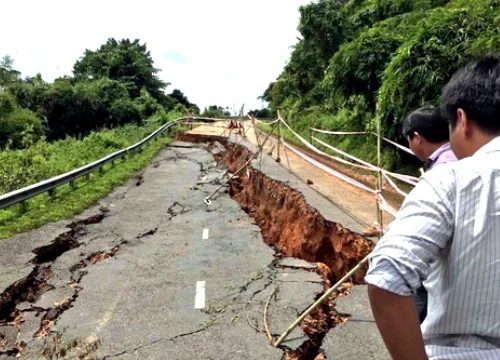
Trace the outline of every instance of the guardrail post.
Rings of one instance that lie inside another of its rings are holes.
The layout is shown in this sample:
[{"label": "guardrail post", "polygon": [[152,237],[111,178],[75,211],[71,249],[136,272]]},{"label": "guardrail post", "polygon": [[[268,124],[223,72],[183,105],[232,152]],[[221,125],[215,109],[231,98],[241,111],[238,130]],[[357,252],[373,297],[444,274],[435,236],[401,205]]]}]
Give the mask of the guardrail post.
[{"label": "guardrail post", "polygon": [[48,191],[48,195],[52,198],[56,197],[55,196],[55,190],[56,190],[54,187],[53,189],[49,189]]},{"label": "guardrail post", "polygon": [[27,201],[22,201],[20,204],[20,213],[24,214],[25,213],[28,211],[28,206]]},{"label": "guardrail post", "polygon": [[71,180],[69,183],[71,187],[71,188],[75,189],[76,187],[75,180]]},{"label": "guardrail post", "polygon": [[100,175],[104,174],[104,169],[102,165],[100,168],[99,166],[99,174],[102,174]]},{"label": "guardrail post", "polygon": [[91,174],[89,173],[85,175],[86,180],[90,180]]}]

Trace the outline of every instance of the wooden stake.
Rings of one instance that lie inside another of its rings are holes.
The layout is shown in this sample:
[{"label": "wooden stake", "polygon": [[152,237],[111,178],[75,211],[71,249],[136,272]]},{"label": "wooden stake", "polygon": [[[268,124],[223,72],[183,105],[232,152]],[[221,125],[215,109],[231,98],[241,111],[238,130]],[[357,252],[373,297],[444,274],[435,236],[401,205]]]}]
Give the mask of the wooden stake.
[{"label": "wooden stake", "polygon": [[278,132],[278,138],[277,153],[277,157],[276,161],[279,162],[281,161],[280,156],[281,137],[281,129],[280,122],[279,120],[277,124]]},{"label": "wooden stake", "polygon": [[[377,165],[379,169],[378,173],[377,188],[378,194],[382,195],[382,176],[381,165],[381,130],[380,117],[378,113],[378,105],[376,109],[377,115],[376,113],[377,123]],[[380,224],[379,239],[383,236],[383,213],[379,203],[378,198],[376,198],[376,203],[378,223]]]},{"label": "wooden stake", "polygon": [[312,125],[311,127],[312,123],[311,125],[312,120],[310,120],[309,123],[309,135],[311,145],[313,141],[312,136],[313,138]]}]

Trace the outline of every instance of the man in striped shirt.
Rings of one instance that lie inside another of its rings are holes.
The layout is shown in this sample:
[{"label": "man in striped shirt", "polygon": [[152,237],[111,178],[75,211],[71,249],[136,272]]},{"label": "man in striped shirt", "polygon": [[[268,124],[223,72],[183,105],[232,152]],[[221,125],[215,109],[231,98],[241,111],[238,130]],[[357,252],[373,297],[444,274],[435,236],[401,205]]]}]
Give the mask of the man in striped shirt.
[{"label": "man in striped shirt", "polygon": [[[425,174],[419,183],[406,199],[395,220],[370,256],[370,266],[366,278],[372,310],[380,331],[393,360],[465,360],[500,359],[500,55],[488,55],[466,66],[457,72],[443,90],[441,110],[450,123],[450,144],[459,161],[442,165]],[[428,315],[420,328],[413,296],[422,283],[429,292]]]},{"label": "man in striped shirt", "polygon": [[[403,129],[403,133],[409,143],[410,148],[417,158],[424,162],[424,168],[427,172],[436,166],[458,160],[451,149],[449,142],[449,127],[448,122],[440,113],[439,109],[434,106],[428,105],[413,111],[406,120]],[[420,322],[422,323],[426,316],[427,312],[427,291],[423,285],[417,291],[415,295],[415,300]]]}]

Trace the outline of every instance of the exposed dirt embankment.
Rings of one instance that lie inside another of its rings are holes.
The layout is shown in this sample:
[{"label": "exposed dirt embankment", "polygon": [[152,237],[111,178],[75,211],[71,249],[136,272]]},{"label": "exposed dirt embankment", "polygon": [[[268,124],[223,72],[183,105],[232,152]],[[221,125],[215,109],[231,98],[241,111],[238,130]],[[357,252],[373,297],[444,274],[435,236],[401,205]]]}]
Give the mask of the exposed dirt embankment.
[{"label": "exposed dirt embankment", "polygon": [[[301,193],[280,182],[270,178],[249,165],[230,185],[230,194],[242,207],[248,214],[255,218],[262,231],[264,241],[269,245],[273,245],[284,255],[288,257],[296,257],[312,262],[318,262],[326,265],[327,269],[323,268],[322,274],[327,275],[330,282],[340,278],[351,269],[373,249],[373,243],[362,236],[345,228],[340,224],[325,219],[321,213],[309,205]],[[182,134],[179,138],[184,141],[195,142],[221,142],[228,152],[220,156],[224,159],[229,172],[234,173],[242,167],[253,154],[244,146],[235,146],[227,142],[226,138],[214,136],[203,136],[187,134]],[[355,283],[362,283],[365,271],[361,270],[355,277]]]},{"label": "exposed dirt embankment", "polygon": [[[343,227],[339,224],[326,220],[319,212],[308,205],[301,193],[267,177],[258,171],[248,170],[249,176],[240,178],[231,184],[231,195],[239,202],[243,209],[253,216],[261,228],[264,240],[267,244],[276,246],[285,256],[296,257],[312,262],[320,262],[326,264],[331,272],[329,280],[339,279],[369,253],[372,248],[371,242]],[[231,172],[240,167],[240,162],[236,159],[233,164],[228,164]],[[363,273],[359,273],[355,282],[362,282]]]}]

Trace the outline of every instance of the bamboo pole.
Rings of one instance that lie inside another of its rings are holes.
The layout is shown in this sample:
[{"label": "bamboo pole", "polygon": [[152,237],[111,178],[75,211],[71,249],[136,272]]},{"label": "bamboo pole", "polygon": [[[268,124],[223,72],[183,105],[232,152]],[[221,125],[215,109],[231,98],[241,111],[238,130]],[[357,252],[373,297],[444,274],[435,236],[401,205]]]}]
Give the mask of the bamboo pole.
[{"label": "bamboo pole", "polygon": [[204,201],[207,205],[211,203],[210,199],[216,194],[228,183],[236,176],[241,172],[246,169],[246,168],[263,150],[263,148],[265,144],[270,137],[273,132],[276,125],[277,124],[274,124],[271,131],[264,140],[263,142],[258,149],[250,158],[246,163],[233,174],[223,183],[214,191],[208,196],[206,197]]},{"label": "bamboo pole", "polygon": [[283,151],[284,151],[288,166],[288,169],[291,174],[292,172],[290,161],[288,155],[287,150],[284,139],[282,138],[281,137],[281,142],[283,145]]},{"label": "bamboo pole", "polygon": [[280,156],[281,137],[281,130],[280,121],[277,122],[278,134],[278,138],[277,153],[277,157],[276,161],[279,162],[281,161]]},{"label": "bamboo pole", "polygon": [[258,131],[257,130],[256,121],[255,123],[255,118],[252,118],[252,125],[254,129],[254,133],[258,147],[260,147],[260,136]]},{"label": "bamboo pole", "polygon": [[317,307],[322,303],[329,298],[332,293],[345,282],[368,261],[368,254],[364,259],[359,262],[356,266],[343,277],[331,288],[326,292],[297,319],[293,322],[274,344],[274,347],[279,347],[280,345],[297,326]]},{"label": "bamboo pole", "polygon": [[312,136],[313,138],[312,125],[311,127],[312,123],[312,120],[310,120],[309,123],[309,137],[310,141],[308,141],[312,144],[313,141]]},{"label": "bamboo pole", "polygon": [[[378,113],[378,104],[376,108],[377,130],[377,163],[378,169],[377,190],[378,194],[382,195],[382,182],[383,176],[381,168],[381,130],[380,117]],[[377,215],[378,221],[380,227],[379,234],[379,239],[383,236],[383,213],[379,203],[378,198],[376,198]]]}]

